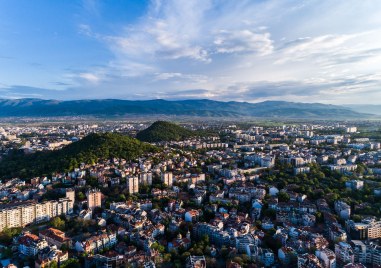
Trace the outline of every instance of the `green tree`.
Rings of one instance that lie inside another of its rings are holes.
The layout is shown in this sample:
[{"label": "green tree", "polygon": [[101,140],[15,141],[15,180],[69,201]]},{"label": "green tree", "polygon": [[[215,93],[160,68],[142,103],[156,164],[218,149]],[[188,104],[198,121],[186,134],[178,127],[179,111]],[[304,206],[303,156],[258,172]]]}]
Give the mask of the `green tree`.
[{"label": "green tree", "polygon": [[80,263],[78,259],[70,258],[66,261],[64,262],[59,266],[62,268],[79,268],[81,267]]},{"label": "green tree", "polygon": [[59,217],[56,217],[52,219],[50,223],[52,227],[63,231],[64,229],[65,231],[65,221],[63,220]]},{"label": "green tree", "polygon": [[49,268],[58,268],[58,263],[56,261],[52,261],[49,265]]},{"label": "green tree", "polygon": [[284,191],[280,191],[278,194],[278,198],[279,202],[288,202],[290,200],[290,196],[285,192]]},{"label": "green tree", "polygon": [[0,234],[0,242],[4,244],[10,244],[12,241],[13,237],[17,236],[21,233],[22,229],[20,228],[7,228],[7,227],[3,229],[3,230]]},{"label": "green tree", "polygon": [[77,195],[77,199],[80,201],[82,201],[86,199],[86,197],[84,193],[82,192],[78,192]]}]

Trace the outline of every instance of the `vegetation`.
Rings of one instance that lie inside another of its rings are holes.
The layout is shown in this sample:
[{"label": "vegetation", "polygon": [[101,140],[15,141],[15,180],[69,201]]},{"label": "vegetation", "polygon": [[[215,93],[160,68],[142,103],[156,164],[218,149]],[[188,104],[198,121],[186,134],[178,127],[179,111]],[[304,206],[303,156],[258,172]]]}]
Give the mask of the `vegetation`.
[{"label": "vegetation", "polygon": [[[363,189],[359,190],[346,189],[345,182],[346,182],[352,179],[358,179],[356,174],[349,176],[340,173],[336,171],[332,171],[317,164],[310,164],[311,172],[307,174],[299,174],[295,176],[290,172],[284,172],[282,171],[276,174],[268,174],[264,176],[264,180],[273,185],[281,189],[292,185],[293,191],[307,195],[309,199],[314,201],[320,198],[325,198],[330,206],[332,206],[336,200],[343,200],[352,207],[354,214],[365,216],[370,215],[379,217],[381,213],[380,209],[381,205],[381,196],[375,196],[372,189],[381,187],[381,182],[378,180],[371,180],[369,177],[367,183],[365,183]],[[284,192],[280,192],[278,195],[279,201],[286,202],[289,198],[288,194]],[[357,172],[364,172],[363,167],[360,163]],[[277,167],[281,170],[287,170],[287,168],[278,164]],[[264,210],[266,211],[264,213],[271,214],[271,211]]]},{"label": "vegetation", "polygon": [[60,230],[65,230],[65,221],[63,220],[59,217],[56,217],[52,219],[50,223],[52,227]]},{"label": "vegetation", "polygon": [[70,258],[66,261],[64,262],[59,266],[62,268],[79,268],[81,267],[80,263],[78,259]]},{"label": "vegetation", "polygon": [[157,121],[146,129],[141,131],[137,135],[137,139],[147,142],[152,142],[173,141],[177,141],[189,138],[197,135],[197,132],[187,129],[173,123],[162,121]]},{"label": "vegetation", "polygon": [[0,234],[0,243],[5,244],[10,244],[12,241],[13,237],[15,237],[19,235],[21,233],[22,229],[23,228],[4,228],[2,232]]},{"label": "vegetation", "polygon": [[153,152],[158,149],[153,146],[124,135],[113,133],[106,133],[102,134],[91,134],[79,141],[66,146],[60,150],[44,152],[37,152],[33,154],[26,155],[19,151],[11,154],[0,162],[0,177],[16,177],[47,176],[54,172],[68,172],[78,167],[82,163],[89,164],[96,163],[99,159],[122,158],[129,160],[134,159],[143,154],[149,152]]}]

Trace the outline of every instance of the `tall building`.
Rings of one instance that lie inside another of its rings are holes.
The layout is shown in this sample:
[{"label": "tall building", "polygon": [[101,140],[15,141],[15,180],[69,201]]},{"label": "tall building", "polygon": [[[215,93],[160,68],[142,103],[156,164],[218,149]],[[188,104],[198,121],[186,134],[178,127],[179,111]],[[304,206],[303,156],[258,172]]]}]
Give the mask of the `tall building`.
[{"label": "tall building", "polygon": [[139,181],[138,177],[134,176],[136,177],[127,177],[127,185],[128,193],[131,194],[138,193],[139,191]]},{"label": "tall building", "polygon": [[142,184],[148,185],[152,185],[152,172],[144,172],[139,174],[139,183]]},{"label": "tall building", "polygon": [[88,208],[90,209],[94,209],[96,207],[101,207],[101,192],[97,189],[91,189],[86,193],[87,197]]},{"label": "tall building", "polygon": [[161,174],[161,179],[163,183],[170,187],[172,186],[173,182],[173,176],[172,172],[165,172]]},{"label": "tall building", "polygon": [[75,193],[74,189],[66,189],[66,198],[70,199],[74,204],[75,202]]}]

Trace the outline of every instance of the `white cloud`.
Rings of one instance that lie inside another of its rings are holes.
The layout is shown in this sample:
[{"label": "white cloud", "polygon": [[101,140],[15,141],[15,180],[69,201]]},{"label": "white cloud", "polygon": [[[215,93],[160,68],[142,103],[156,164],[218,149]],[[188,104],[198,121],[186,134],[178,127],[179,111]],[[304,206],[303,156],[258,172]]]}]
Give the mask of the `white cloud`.
[{"label": "white cloud", "polygon": [[270,33],[267,32],[263,33],[256,33],[252,31],[244,29],[246,30],[233,31],[229,31],[221,30],[216,36],[214,42],[216,46],[216,51],[219,53],[257,53],[263,55],[272,53],[273,49],[273,42],[270,37]]},{"label": "white cloud", "polygon": [[94,84],[98,83],[101,79],[98,75],[91,73],[80,73],[78,76],[78,77],[83,79],[87,81],[87,82],[94,83]]},{"label": "white cloud", "polygon": [[[353,102],[366,102],[381,99],[381,84],[379,63],[381,59],[381,21],[377,15],[377,7],[381,8],[381,4],[372,7],[369,1],[306,1],[302,2],[295,0],[287,1],[271,0],[267,1],[193,0],[152,1],[147,11],[136,21],[124,26],[122,32],[106,35],[98,33],[87,24],[79,25],[80,32],[84,35],[104,43],[114,56],[101,71],[95,72],[91,70],[81,72],[79,76],[84,82],[83,88],[89,83],[101,95],[104,88],[116,97],[133,98],[175,97],[180,98],[207,97],[224,100],[230,99],[252,101],[271,99],[332,102],[350,102],[352,96]],[[362,92],[366,92],[366,96],[359,97]]]}]

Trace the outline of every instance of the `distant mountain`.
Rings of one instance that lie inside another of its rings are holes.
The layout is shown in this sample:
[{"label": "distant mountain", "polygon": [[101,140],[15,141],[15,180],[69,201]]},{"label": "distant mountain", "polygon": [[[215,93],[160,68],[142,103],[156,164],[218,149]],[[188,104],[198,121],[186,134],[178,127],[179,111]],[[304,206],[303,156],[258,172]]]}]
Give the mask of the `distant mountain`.
[{"label": "distant mountain", "polygon": [[381,115],[381,105],[368,105],[358,104],[355,104],[351,105],[345,105],[345,107],[349,108],[354,111],[360,113],[366,113],[370,114]]},{"label": "distant mountain", "polygon": [[136,138],[142,141],[149,142],[174,141],[177,141],[185,139],[196,135],[197,133],[195,131],[189,130],[178,125],[173,123],[162,121],[157,121],[146,129],[143,130],[138,133],[137,134]]},{"label": "distant mountain", "polygon": [[113,117],[129,115],[161,115],[215,117],[247,117],[270,118],[298,118],[321,119],[348,119],[362,118],[372,116],[357,112],[347,107],[314,103],[299,103],[280,101],[267,101],[258,103],[236,102],[223,102],[203,99],[197,100],[169,101],[158,99],[159,100],[136,101],[111,99],[97,100],[86,100],[66,101],[34,99],[26,99],[6,100],[4,99],[0,101],[0,117],[21,116],[37,117],[56,116],[90,116]]},{"label": "distant mountain", "polygon": [[157,148],[147,143],[140,142],[139,140],[121,134],[113,133],[104,133],[102,134],[91,134],[85,137],[81,140],[68,145],[59,150],[38,152],[26,155],[21,152],[16,152],[0,161],[0,177],[19,177],[23,178],[33,176],[51,175],[54,172],[59,172],[70,171],[77,167],[82,163],[90,164],[95,163],[100,159],[121,158],[128,160],[134,159],[148,152],[155,152]]}]

